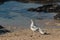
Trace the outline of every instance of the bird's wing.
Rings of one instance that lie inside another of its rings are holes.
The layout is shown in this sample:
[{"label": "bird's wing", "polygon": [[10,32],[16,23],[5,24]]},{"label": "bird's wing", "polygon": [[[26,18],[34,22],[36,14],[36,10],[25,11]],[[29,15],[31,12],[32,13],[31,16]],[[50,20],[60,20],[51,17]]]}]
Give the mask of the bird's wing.
[{"label": "bird's wing", "polygon": [[34,26],[34,29],[38,29],[38,27]]}]

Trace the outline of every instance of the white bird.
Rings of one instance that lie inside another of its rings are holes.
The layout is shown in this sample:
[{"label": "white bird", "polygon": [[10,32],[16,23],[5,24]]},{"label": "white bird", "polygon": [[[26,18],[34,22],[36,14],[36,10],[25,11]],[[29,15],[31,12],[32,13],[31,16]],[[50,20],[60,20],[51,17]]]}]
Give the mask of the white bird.
[{"label": "white bird", "polygon": [[31,18],[31,23],[30,28],[33,32],[37,31],[41,33],[41,34],[45,34],[47,33],[43,32],[41,28],[36,26]]}]

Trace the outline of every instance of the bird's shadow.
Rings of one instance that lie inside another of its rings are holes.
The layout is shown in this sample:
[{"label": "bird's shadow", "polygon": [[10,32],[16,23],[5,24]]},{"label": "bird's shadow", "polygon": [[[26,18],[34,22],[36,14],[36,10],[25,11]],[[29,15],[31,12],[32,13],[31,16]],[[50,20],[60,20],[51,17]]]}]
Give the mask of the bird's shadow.
[{"label": "bird's shadow", "polygon": [[43,35],[51,35],[51,33],[46,33]]},{"label": "bird's shadow", "polygon": [[9,30],[3,29],[1,30],[0,31],[0,35],[10,32]]}]

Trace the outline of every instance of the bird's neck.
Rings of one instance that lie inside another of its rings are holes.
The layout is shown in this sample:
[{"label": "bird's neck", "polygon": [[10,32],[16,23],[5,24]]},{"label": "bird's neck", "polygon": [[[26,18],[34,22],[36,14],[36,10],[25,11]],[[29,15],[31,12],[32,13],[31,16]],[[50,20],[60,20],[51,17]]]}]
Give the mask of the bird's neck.
[{"label": "bird's neck", "polygon": [[31,20],[31,26],[35,26],[35,24],[33,20]]},{"label": "bird's neck", "polygon": [[31,19],[31,28],[34,24],[32,20]]}]

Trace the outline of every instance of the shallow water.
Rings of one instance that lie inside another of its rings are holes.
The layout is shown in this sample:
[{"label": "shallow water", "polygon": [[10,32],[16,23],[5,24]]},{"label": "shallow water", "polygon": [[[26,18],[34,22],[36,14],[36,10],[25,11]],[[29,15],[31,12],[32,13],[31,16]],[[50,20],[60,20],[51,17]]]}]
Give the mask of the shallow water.
[{"label": "shallow water", "polygon": [[[0,5],[0,25],[9,26],[16,26],[25,27],[29,27],[30,25],[30,19],[33,19],[38,20],[38,18],[42,18],[44,20],[49,19],[53,19],[53,16],[57,15],[55,14],[57,13],[51,13],[39,12],[41,13],[35,12],[30,12],[26,10],[29,8],[36,8],[40,6],[42,6],[42,4],[38,4],[30,3],[24,3],[12,1],[8,2],[6,2],[2,5]],[[36,22],[37,22],[37,21],[36,20]]]}]

